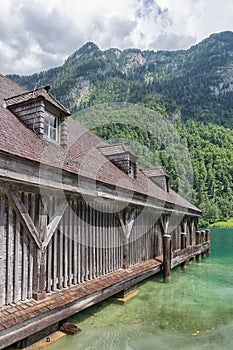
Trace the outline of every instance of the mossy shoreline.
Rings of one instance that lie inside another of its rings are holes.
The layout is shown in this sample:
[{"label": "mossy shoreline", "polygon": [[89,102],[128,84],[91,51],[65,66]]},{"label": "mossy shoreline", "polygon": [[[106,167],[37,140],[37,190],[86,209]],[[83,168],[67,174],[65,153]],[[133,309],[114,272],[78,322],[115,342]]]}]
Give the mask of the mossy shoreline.
[{"label": "mossy shoreline", "polygon": [[214,223],[209,226],[211,228],[233,228],[233,218],[228,219],[230,220],[224,221],[219,221]]}]

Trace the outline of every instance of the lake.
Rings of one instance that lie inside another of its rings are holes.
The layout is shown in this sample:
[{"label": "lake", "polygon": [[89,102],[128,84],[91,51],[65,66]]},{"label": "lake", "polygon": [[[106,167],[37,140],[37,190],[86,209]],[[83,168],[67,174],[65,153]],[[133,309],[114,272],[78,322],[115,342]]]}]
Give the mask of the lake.
[{"label": "lake", "polygon": [[76,324],[82,329],[81,333],[75,336],[66,336],[56,343],[49,346],[49,350],[69,349],[76,350],[104,350],[145,350],[149,349],[164,350],[172,349],[199,350],[232,350],[233,346],[233,229],[212,229],[211,253],[209,257],[203,258],[201,262],[191,262],[185,271],[178,267],[172,270],[172,282],[168,284],[163,284],[161,273],[143,282],[138,286],[139,294],[125,303],[120,303],[111,299],[94,306],[72,317],[69,321]]}]

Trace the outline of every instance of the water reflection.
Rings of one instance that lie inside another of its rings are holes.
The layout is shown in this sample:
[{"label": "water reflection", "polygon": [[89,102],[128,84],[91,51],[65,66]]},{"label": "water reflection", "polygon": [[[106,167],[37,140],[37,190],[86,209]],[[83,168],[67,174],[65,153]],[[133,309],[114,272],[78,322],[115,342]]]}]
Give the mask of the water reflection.
[{"label": "water reflection", "polygon": [[233,243],[233,232],[226,230],[212,230],[212,248],[210,257],[203,259],[201,263],[193,262],[183,272],[179,267],[172,271],[172,283],[168,284],[162,283],[162,276],[158,275],[140,284],[138,295],[124,304],[117,303],[110,299],[70,318],[70,321],[75,323],[83,330],[78,336],[67,336],[57,343],[50,346],[48,350],[59,349],[95,350],[99,349],[124,350],[148,350],[154,349],[159,350],[180,349],[191,350],[202,349],[213,350],[218,349],[231,350],[233,343],[232,331],[233,327],[233,273],[232,269],[233,257],[232,251]]}]

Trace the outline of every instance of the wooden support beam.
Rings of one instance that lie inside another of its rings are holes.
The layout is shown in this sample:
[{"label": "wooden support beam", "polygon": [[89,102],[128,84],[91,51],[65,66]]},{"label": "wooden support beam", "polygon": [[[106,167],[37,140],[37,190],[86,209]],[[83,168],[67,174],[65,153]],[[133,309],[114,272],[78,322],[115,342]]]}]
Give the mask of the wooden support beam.
[{"label": "wooden support beam", "polygon": [[38,247],[39,248],[41,248],[42,244],[39,233],[34,224],[31,218],[18,193],[11,191],[5,191],[6,194],[9,201],[9,202],[16,213],[18,218],[20,222],[23,226],[24,228],[33,239]]},{"label": "wooden support beam", "polygon": [[124,216],[122,212],[119,212],[118,215],[121,226],[124,236],[125,239],[129,239],[135,221],[136,213],[135,209],[131,210],[133,211],[125,211]]},{"label": "wooden support beam", "polygon": [[64,199],[60,204],[56,210],[50,222],[47,227],[47,232],[43,242],[42,243],[42,250],[45,250],[47,247],[49,243],[63,216],[66,210],[69,203],[68,204],[68,200]]},{"label": "wooden support beam", "polygon": [[128,268],[129,264],[129,238],[132,231],[133,225],[135,221],[136,213],[135,209],[131,210],[133,211],[126,210],[123,214],[123,212],[119,212],[118,215],[121,226],[123,233],[123,268]]},{"label": "wooden support beam", "polygon": [[34,271],[34,285],[32,297],[37,300],[41,300],[45,298],[46,297],[45,286],[46,263],[46,254],[40,250],[37,250],[36,263],[36,268]]},{"label": "wooden support beam", "polygon": [[163,234],[168,234],[168,229],[169,225],[170,215],[168,214],[162,214],[159,219],[159,221],[162,231]]}]

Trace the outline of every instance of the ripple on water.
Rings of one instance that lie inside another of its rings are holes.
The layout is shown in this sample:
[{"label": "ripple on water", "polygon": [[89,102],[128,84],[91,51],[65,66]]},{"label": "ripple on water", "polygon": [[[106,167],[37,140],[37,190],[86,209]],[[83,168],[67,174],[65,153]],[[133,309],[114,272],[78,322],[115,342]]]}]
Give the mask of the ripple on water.
[{"label": "ripple on water", "polygon": [[233,350],[233,290],[232,286],[233,280],[233,256],[232,252],[233,242],[233,232],[226,230],[212,230],[212,249],[210,257],[204,259],[199,263],[192,262],[186,270],[181,272],[180,268],[174,269],[172,273],[172,282],[168,284],[161,283],[161,275],[156,275],[139,285],[139,294],[124,304],[115,303],[110,299],[92,307],[72,317],[70,321],[75,323],[83,330],[78,336],[67,336],[55,344],[51,345],[50,350],[70,349],[75,350],[96,350],[100,349],[113,350],[149,350],[153,349],[160,350],[197,350],[220,350]]}]

